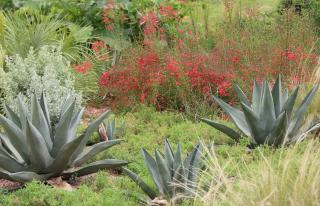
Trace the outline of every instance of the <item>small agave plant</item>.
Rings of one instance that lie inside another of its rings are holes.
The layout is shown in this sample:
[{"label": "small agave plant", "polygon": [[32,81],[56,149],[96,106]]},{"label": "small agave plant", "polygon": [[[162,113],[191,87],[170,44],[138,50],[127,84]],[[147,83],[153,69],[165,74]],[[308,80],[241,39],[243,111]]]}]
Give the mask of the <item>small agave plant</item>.
[{"label": "small agave plant", "polygon": [[269,83],[265,80],[261,86],[254,82],[252,101],[250,102],[240,87],[236,85],[235,88],[241,104],[242,111],[229,105],[217,97],[213,96],[214,99],[228,115],[235,125],[241,132],[238,132],[226,126],[215,121],[204,118],[200,119],[204,122],[212,126],[237,141],[241,138],[242,134],[250,138],[252,146],[257,145],[266,144],[271,145],[276,147],[288,144],[302,140],[307,132],[313,131],[314,127],[310,128],[305,131],[301,131],[304,115],[318,89],[318,85],[312,88],[310,92],[305,97],[299,106],[294,111],[294,105],[297,98],[299,87],[294,90],[291,95],[288,95],[288,90],[282,91],[281,80],[279,75],[272,89],[269,88]]},{"label": "small agave plant", "polygon": [[21,182],[28,182],[34,180],[44,181],[49,178],[60,176],[67,178],[73,175],[81,176],[96,172],[101,169],[121,167],[127,164],[126,160],[106,159],[90,163],[82,166],[88,160],[97,154],[115,145],[120,143],[120,140],[115,140],[99,143],[86,148],[86,144],[91,134],[96,130],[98,126],[110,113],[110,111],[106,111],[90,124],[80,136],[76,137],[76,129],[80,122],[84,109],[77,112],[74,111],[75,107],[75,99],[70,97],[66,99],[62,106],[58,120],[56,124],[51,122],[45,97],[42,93],[40,100],[34,95],[31,102],[31,110],[30,114],[19,99],[19,114],[14,113],[8,106],[5,106],[7,117],[0,115],[0,124],[4,132],[0,134],[0,178]]},{"label": "small agave plant", "polygon": [[98,129],[98,133],[100,138],[100,140],[105,141],[115,140],[116,139],[123,136],[125,131],[125,123],[123,122],[119,128],[116,127],[115,118],[111,119],[108,119],[104,121],[100,125]]},{"label": "small agave plant", "polygon": [[182,157],[180,144],[177,145],[176,152],[173,152],[172,148],[167,140],[165,140],[164,155],[162,155],[159,151],[155,150],[155,158],[152,157],[146,150],[142,149],[142,154],[144,158],[144,161],[153,180],[156,186],[157,191],[154,190],[143,181],[138,175],[126,168],[123,168],[124,173],[126,173],[133,181],[137,183],[142,190],[148,195],[151,200],[153,200],[152,204],[158,204],[162,203],[167,200],[172,201],[172,200],[179,201],[179,195],[191,195],[191,191],[195,188],[196,180],[198,174],[200,170],[201,165],[201,153],[202,147],[199,143],[183,161]]}]

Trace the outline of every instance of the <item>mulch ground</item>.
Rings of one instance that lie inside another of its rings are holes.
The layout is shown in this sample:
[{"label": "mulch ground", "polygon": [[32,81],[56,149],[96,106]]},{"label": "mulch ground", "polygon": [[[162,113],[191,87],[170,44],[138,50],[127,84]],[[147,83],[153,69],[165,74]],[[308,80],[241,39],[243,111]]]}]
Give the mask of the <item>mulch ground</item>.
[{"label": "mulch ground", "polygon": [[11,181],[3,179],[0,179],[0,188],[7,190],[14,190],[19,188],[22,187],[23,184],[21,183]]}]

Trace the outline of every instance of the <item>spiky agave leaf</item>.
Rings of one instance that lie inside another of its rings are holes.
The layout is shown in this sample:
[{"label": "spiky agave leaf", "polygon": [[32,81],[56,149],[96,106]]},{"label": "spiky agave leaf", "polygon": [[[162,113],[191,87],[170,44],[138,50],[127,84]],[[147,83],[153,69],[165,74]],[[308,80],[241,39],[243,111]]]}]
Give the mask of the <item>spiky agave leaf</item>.
[{"label": "spiky agave leaf", "polygon": [[111,141],[97,144],[87,148],[86,143],[91,134],[95,131],[98,126],[110,113],[110,111],[106,111],[90,124],[84,132],[78,138],[76,135],[76,129],[80,122],[83,113],[83,109],[77,112],[74,112],[75,99],[71,97],[66,99],[61,108],[60,116],[56,125],[52,126],[50,120],[45,98],[43,93],[39,101],[35,95],[32,97],[31,112],[29,115],[19,99],[20,115],[15,113],[7,106],[8,119],[0,115],[0,123],[4,130],[4,134],[0,134],[0,177],[15,181],[24,182],[32,181],[33,179],[40,180],[44,180],[51,177],[55,177],[60,175],[69,176],[73,174],[84,175],[95,172],[99,170],[124,166],[128,163],[122,160],[108,159],[93,162],[85,166],[80,166],[97,154],[115,145],[120,143],[120,140]]},{"label": "spiky agave leaf", "polygon": [[230,137],[236,141],[239,141],[240,137],[241,139],[241,134],[240,134],[231,128],[226,126],[223,124],[219,123],[215,121],[204,118],[201,118],[200,120],[206,123],[211,126],[216,128],[218,130],[226,134]]},{"label": "spiky agave leaf", "polygon": [[318,89],[319,85],[318,85],[314,87],[313,87],[303,100],[301,104],[300,104],[290,122],[290,123],[288,131],[288,138],[293,138],[293,137],[297,131],[298,131],[302,124],[304,115],[312,101],[312,100],[316,93]]},{"label": "spiky agave leaf", "polygon": [[147,194],[150,199],[153,199],[157,197],[157,193],[142,180],[137,174],[126,168],[122,168],[122,171],[132,179],[143,191],[143,192]]},{"label": "spiky agave leaf", "polygon": [[196,181],[201,165],[202,146],[203,145],[200,144],[196,145],[190,154],[189,154],[184,162],[184,167],[186,168],[187,174],[186,179],[188,188],[191,189],[195,188]]},{"label": "spiky agave leaf", "polygon": [[250,130],[246,121],[245,122],[245,117],[242,111],[239,110],[229,105],[219,98],[214,96],[213,97],[223,110],[228,114],[231,119],[241,132],[248,136],[249,134],[250,136]]}]

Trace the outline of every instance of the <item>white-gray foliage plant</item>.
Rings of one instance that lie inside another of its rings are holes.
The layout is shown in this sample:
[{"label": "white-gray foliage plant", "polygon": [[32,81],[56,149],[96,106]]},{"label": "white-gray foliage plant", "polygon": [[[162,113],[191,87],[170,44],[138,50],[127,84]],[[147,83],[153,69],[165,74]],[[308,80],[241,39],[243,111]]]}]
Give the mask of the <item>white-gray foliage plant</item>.
[{"label": "white-gray foliage plant", "polygon": [[3,103],[10,105],[16,112],[18,108],[17,103],[17,95],[21,98],[26,105],[30,103],[31,96],[35,93],[38,97],[43,91],[47,98],[50,113],[54,116],[58,115],[61,104],[66,97],[71,95],[76,98],[78,108],[80,108],[82,98],[80,93],[74,89],[74,79],[71,72],[70,62],[67,61],[63,56],[60,48],[51,46],[43,46],[38,53],[31,48],[27,57],[23,58],[18,55],[14,56],[6,56],[5,61],[5,68],[0,66],[0,87],[4,99]]}]

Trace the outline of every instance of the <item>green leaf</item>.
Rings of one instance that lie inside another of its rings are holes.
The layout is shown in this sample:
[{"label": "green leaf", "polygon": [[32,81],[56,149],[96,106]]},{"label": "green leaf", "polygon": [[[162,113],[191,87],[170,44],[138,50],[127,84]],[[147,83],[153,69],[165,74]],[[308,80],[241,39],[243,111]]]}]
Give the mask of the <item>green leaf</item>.
[{"label": "green leaf", "polygon": [[[52,130],[51,125],[50,115],[47,105],[47,101],[45,97],[44,92],[42,92],[41,95],[40,101],[40,105],[42,109],[44,115],[46,119],[48,127],[49,127],[50,131]],[[52,134],[50,132],[51,138],[53,138]],[[53,142],[53,139],[52,140]]]},{"label": "green leaf", "polygon": [[49,151],[46,145],[46,143],[40,132],[30,123],[28,119],[27,121],[27,125],[26,132],[27,142],[28,152],[30,160],[31,165],[30,165],[34,170],[38,172],[50,165],[53,160],[49,153]]},{"label": "green leaf", "polygon": [[181,166],[183,162],[182,161],[181,146],[180,144],[177,144],[176,152],[174,156],[173,169],[173,171],[176,171],[180,166],[180,164]]},{"label": "green leaf", "polygon": [[255,113],[251,108],[244,104],[241,104],[244,112],[246,121],[247,121],[250,128],[251,133],[249,136],[255,145],[256,144],[263,144],[265,141],[266,137],[268,134],[268,132],[266,132],[266,128],[261,124],[259,119]]},{"label": "green leaf", "polygon": [[191,153],[187,158],[189,158],[188,162],[188,166],[185,166],[187,170],[188,174],[187,179],[188,187],[190,188],[194,188],[196,184],[196,179],[198,175],[200,168],[201,162],[202,148],[201,144],[197,144],[199,145],[196,145]]},{"label": "green leaf", "polygon": [[[260,120],[263,120],[260,122],[264,125],[262,126],[267,129],[269,125],[273,125],[276,119],[275,113],[275,109],[273,100],[271,92],[267,81],[265,80],[264,79],[263,87],[263,91],[261,100],[261,104],[260,115],[258,116]],[[268,128],[273,128],[271,127],[270,127]],[[255,113],[257,114],[256,111]]]},{"label": "green leaf", "polygon": [[250,131],[248,126],[245,120],[244,113],[232,107],[220,99],[220,98],[213,96],[213,97],[224,111],[227,113],[234,123],[246,136],[250,136]]},{"label": "green leaf", "polygon": [[26,163],[25,162],[18,150],[13,146],[10,139],[5,135],[0,133],[0,136],[1,142],[6,149],[7,150],[9,150],[11,154],[18,163],[22,164]]},{"label": "green leaf", "polygon": [[170,172],[170,176],[173,176],[174,170],[173,170],[174,154],[170,144],[168,141],[167,137],[165,140],[164,152],[165,150],[165,158],[167,166]]},{"label": "green leaf", "polygon": [[59,119],[62,117],[67,110],[69,107],[70,109],[71,103],[72,105],[75,101],[75,100],[72,96],[68,96],[64,101],[62,105],[61,106],[59,117]]},{"label": "green leaf", "polygon": [[84,108],[81,108],[81,110],[75,114],[74,115],[72,118],[71,122],[69,126],[69,134],[70,138],[74,138],[76,136],[77,128],[79,125],[81,121],[82,116],[84,112]]},{"label": "green leaf", "polygon": [[284,104],[283,109],[282,107],[282,112],[285,111],[287,112],[288,118],[289,119],[291,119],[291,115],[293,110],[296,99],[298,95],[299,87],[297,87]]},{"label": "green leaf", "polygon": [[79,166],[97,154],[115,145],[119,144],[122,140],[112,140],[105,142],[101,142],[89,147],[85,148],[85,152],[84,150],[75,161],[73,164],[76,166]]},{"label": "green leaf", "polygon": [[277,115],[278,117],[281,112],[283,104],[284,103],[282,97],[283,99],[282,90],[281,79],[280,75],[279,75],[272,89],[272,95],[274,103],[275,113],[276,117]]},{"label": "green leaf", "polygon": [[33,95],[31,102],[31,109],[32,107],[31,114],[31,120],[32,124],[40,133],[42,137],[45,141],[45,145],[47,146],[48,150],[51,150],[52,148],[53,142],[52,142],[50,129],[47,123],[47,120],[37,99],[36,95]]},{"label": "green leaf", "polygon": [[187,189],[187,173],[186,169],[183,164],[180,164],[180,165],[175,171],[174,175],[173,180],[176,185],[173,189],[173,196],[177,195],[175,194],[183,193],[190,188]]},{"label": "green leaf", "polygon": [[275,125],[274,129],[269,135],[265,143],[271,145],[276,146],[283,145],[284,141],[285,141],[287,128],[288,120],[286,112],[282,112],[279,116],[275,123]]},{"label": "green leaf", "polygon": [[209,119],[201,118],[200,120],[215,128],[220,131],[227,135],[231,138],[235,140],[236,141],[240,141],[238,140],[242,137],[241,136],[239,133],[232,129],[224,125]]},{"label": "green leaf", "polygon": [[246,95],[245,94],[238,85],[235,85],[234,87],[237,93],[238,97],[242,103],[243,103],[249,106],[251,105]]},{"label": "green leaf", "polygon": [[30,182],[34,180],[43,181],[47,179],[53,175],[51,174],[39,174],[32,172],[28,171],[24,171],[22,172],[10,173],[8,174],[12,180],[19,182],[26,183],[26,182]]},{"label": "green leaf", "polygon": [[153,200],[155,198],[158,196],[156,192],[143,181],[137,174],[126,168],[122,168],[122,171],[132,179],[144,192],[145,193],[149,196],[149,198]]},{"label": "green leaf", "polygon": [[259,115],[260,113],[260,105],[261,98],[262,94],[261,96],[262,91],[261,93],[261,88],[257,82],[255,80],[254,83],[253,89],[252,102],[252,110],[257,114],[255,115]]},{"label": "green leaf", "polygon": [[312,101],[312,100],[316,93],[318,89],[319,85],[315,86],[314,86],[304,99],[296,111],[294,116],[291,122],[290,123],[288,131],[288,137],[291,138],[293,137],[301,126],[302,124],[304,115]]},{"label": "green leaf", "polygon": [[150,174],[151,174],[152,178],[158,189],[161,194],[165,194],[164,193],[165,190],[161,180],[159,172],[156,161],[151,157],[151,156],[146,150],[142,149],[142,154],[144,158],[144,161],[147,167]]},{"label": "green leaf", "polygon": [[26,120],[28,117],[27,111],[23,104],[21,99],[19,95],[18,96],[17,100],[18,104],[19,112],[21,127],[21,130],[24,131],[25,131],[26,127]]},{"label": "green leaf", "polygon": [[63,176],[69,176],[73,174],[75,174],[78,176],[82,176],[97,172],[100,170],[116,168],[119,168],[128,164],[128,162],[123,160],[111,159],[104,159],[106,160],[102,160],[91,163],[85,166],[67,171],[63,173]]},{"label": "green leaf", "polygon": [[73,112],[75,107],[75,102],[74,100],[64,112],[60,118],[55,130],[56,131],[52,149],[51,151],[51,155],[54,157],[57,155],[62,147],[73,138],[75,137],[70,133],[73,132],[69,129],[70,127],[71,121],[73,116]]},{"label": "green leaf", "polygon": [[282,96],[282,103],[285,104],[287,102],[288,98],[289,94],[288,96],[289,93],[288,88],[286,88]]},{"label": "green leaf", "polygon": [[25,168],[24,165],[23,165],[18,162],[7,152],[4,147],[0,145],[0,168],[4,169],[10,172],[22,171],[26,169]]},{"label": "green leaf", "polygon": [[101,123],[102,121],[108,117],[111,113],[111,111],[109,110],[107,111],[102,114],[94,121],[88,126],[85,132],[86,137],[89,137],[96,129]]},{"label": "green leaf", "polygon": [[5,110],[7,115],[9,119],[13,122],[21,129],[21,124],[20,119],[17,114],[14,113],[14,112],[9,106],[5,105],[4,108],[5,106]]},{"label": "green leaf", "polygon": [[81,142],[85,137],[85,135],[83,134],[79,137],[74,139],[68,143],[63,146],[55,158],[52,164],[46,169],[45,168],[45,172],[51,172],[55,174],[59,174],[60,173],[68,167],[70,162],[72,162],[72,159],[71,159],[75,152],[79,147]]},{"label": "green leaf", "polygon": [[172,193],[172,191],[169,185],[170,182],[172,181],[169,168],[167,166],[166,162],[161,154],[157,151],[155,151],[155,154],[156,162],[161,180],[164,190],[164,191],[163,195],[170,196]]},{"label": "green leaf", "polygon": [[29,162],[28,154],[26,146],[27,145],[26,140],[26,138],[22,131],[14,124],[11,120],[7,119],[1,115],[0,116],[0,123],[2,126],[7,136],[10,140],[11,143],[21,155],[25,162]]},{"label": "green leaf", "polygon": [[115,119],[111,120],[113,121],[108,121],[107,123],[106,132],[109,140],[111,140],[115,138]]},{"label": "green leaf", "polygon": [[83,150],[87,143],[88,139],[97,128],[103,121],[106,118],[112,113],[110,112],[112,111],[108,110],[107,111],[103,113],[96,119],[91,123],[90,124],[82,135],[84,136],[81,141],[79,146],[72,157],[72,161],[74,161]]}]

